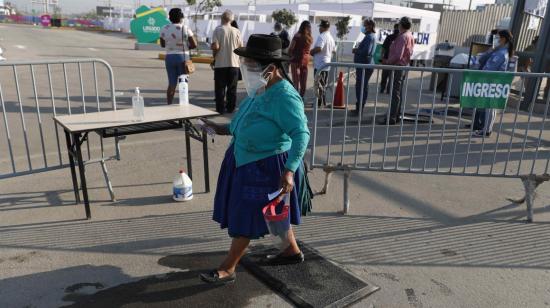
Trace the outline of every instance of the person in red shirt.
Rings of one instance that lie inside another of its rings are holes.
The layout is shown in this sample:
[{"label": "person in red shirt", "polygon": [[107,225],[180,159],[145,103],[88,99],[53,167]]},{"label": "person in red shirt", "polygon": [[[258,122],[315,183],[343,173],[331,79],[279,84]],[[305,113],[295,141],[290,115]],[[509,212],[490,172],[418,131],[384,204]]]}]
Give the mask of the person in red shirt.
[{"label": "person in red shirt", "polygon": [[[406,17],[402,17],[399,21],[399,34],[395,40],[391,44],[388,58],[383,61],[384,64],[395,66],[408,66],[412,57],[414,46],[414,39],[410,30],[412,25],[410,18]],[[385,120],[391,125],[393,125],[399,122],[402,102],[402,97],[403,83],[406,77],[406,71],[397,69],[393,71],[393,79],[392,94],[390,108],[390,118]]]},{"label": "person in red shirt", "polygon": [[308,66],[310,59],[310,51],[313,40],[311,33],[311,23],[306,20],[301,23],[299,30],[294,36],[290,45],[289,51],[292,75],[293,82],[295,87],[299,92],[302,98],[304,97],[307,85],[308,71]]}]

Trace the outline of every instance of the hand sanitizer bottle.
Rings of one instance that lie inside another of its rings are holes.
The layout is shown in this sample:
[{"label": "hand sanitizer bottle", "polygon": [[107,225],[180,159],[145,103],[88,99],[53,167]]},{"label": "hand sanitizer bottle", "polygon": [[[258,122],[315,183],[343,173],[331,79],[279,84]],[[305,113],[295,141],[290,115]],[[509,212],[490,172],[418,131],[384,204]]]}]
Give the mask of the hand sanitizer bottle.
[{"label": "hand sanitizer bottle", "polygon": [[133,115],[137,122],[138,121],[143,121],[144,117],[144,102],[143,98],[140,94],[140,91],[139,87],[136,87],[134,96],[132,97],[132,101]]},{"label": "hand sanitizer bottle", "polygon": [[185,105],[189,104],[188,89],[188,75],[181,75],[179,78],[179,86],[178,84],[179,92],[179,104],[181,105]]}]

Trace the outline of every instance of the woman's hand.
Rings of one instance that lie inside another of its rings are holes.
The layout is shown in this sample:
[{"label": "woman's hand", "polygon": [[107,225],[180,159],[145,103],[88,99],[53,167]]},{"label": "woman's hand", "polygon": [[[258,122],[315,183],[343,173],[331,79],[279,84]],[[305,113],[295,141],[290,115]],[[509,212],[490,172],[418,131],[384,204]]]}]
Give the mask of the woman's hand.
[{"label": "woman's hand", "polygon": [[230,135],[228,125],[219,124],[205,118],[200,118],[201,121],[205,123],[204,124],[213,130],[218,135]]},{"label": "woman's hand", "polygon": [[282,190],[281,194],[284,194],[289,193],[293,190],[294,186],[294,172],[287,170],[286,169],[281,177],[281,186]]}]

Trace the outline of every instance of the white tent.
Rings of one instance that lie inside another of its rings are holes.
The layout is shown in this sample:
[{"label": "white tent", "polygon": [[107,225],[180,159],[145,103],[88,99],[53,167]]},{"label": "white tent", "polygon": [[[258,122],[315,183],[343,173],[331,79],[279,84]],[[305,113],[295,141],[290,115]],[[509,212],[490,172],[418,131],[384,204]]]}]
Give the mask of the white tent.
[{"label": "white tent", "polygon": [[[441,13],[379,3],[370,0],[354,3],[322,3],[300,4],[264,4],[255,6],[239,5],[227,5],[219,8],[212,14],[207,14],[200,23],[198,31],[206,37],[210,37],[215,27],[219,22],[219,15],[226,10],[231,10],[235,15],[243,34],[245,42],[252,33],[271,33],[273,25],[271,15],[273,11],[285,8],[295,13],[299,22],[287,30],[291,36],[296,32],[299,25],[303,20],[308,20],[315,24],[322,19],[336,20],[341,17],[351,16],[350,31],[345,41],[340,43],[342,53],[345,59],[351,58],[351,49],[356,42],[361,40],[363,36],[360,32],[361,20],[365,18],[383,19],[392,19],[396,21],[405,15],[415,20],[420,20],[419,31],[414,33],[417,44],[413,55],[413,59],[430,59],[435,49],[440,14]],[[378,43],[382,43],[386,36],[393,29],[378,29],[377,37]],[[331,26],[331,32],[336,38],[336,28]],[[314,37],[318,35],[317,27],[313,27]],[[252,18],[249,16],[257,16]]]}]

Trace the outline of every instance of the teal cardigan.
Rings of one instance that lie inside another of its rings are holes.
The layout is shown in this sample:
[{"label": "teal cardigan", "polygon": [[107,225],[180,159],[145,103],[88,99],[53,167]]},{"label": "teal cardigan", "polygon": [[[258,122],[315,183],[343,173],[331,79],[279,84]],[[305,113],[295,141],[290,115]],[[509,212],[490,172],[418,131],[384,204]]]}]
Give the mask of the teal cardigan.
[{"label": "teal cardigan", "polygon": [[286,169],[295,172],[300,165],[308,145],[310,134],[307,124],[303,103],[301,98],[293,86],[286,80],[281,80],[267,89],[264,93],[258,95],[254,98],[249,97],[242,101],[238,111],[232,120],[230,126],[230,131],[233,136],[234,151],[237,167],[288,151],[288,157],[285,165]]}]

